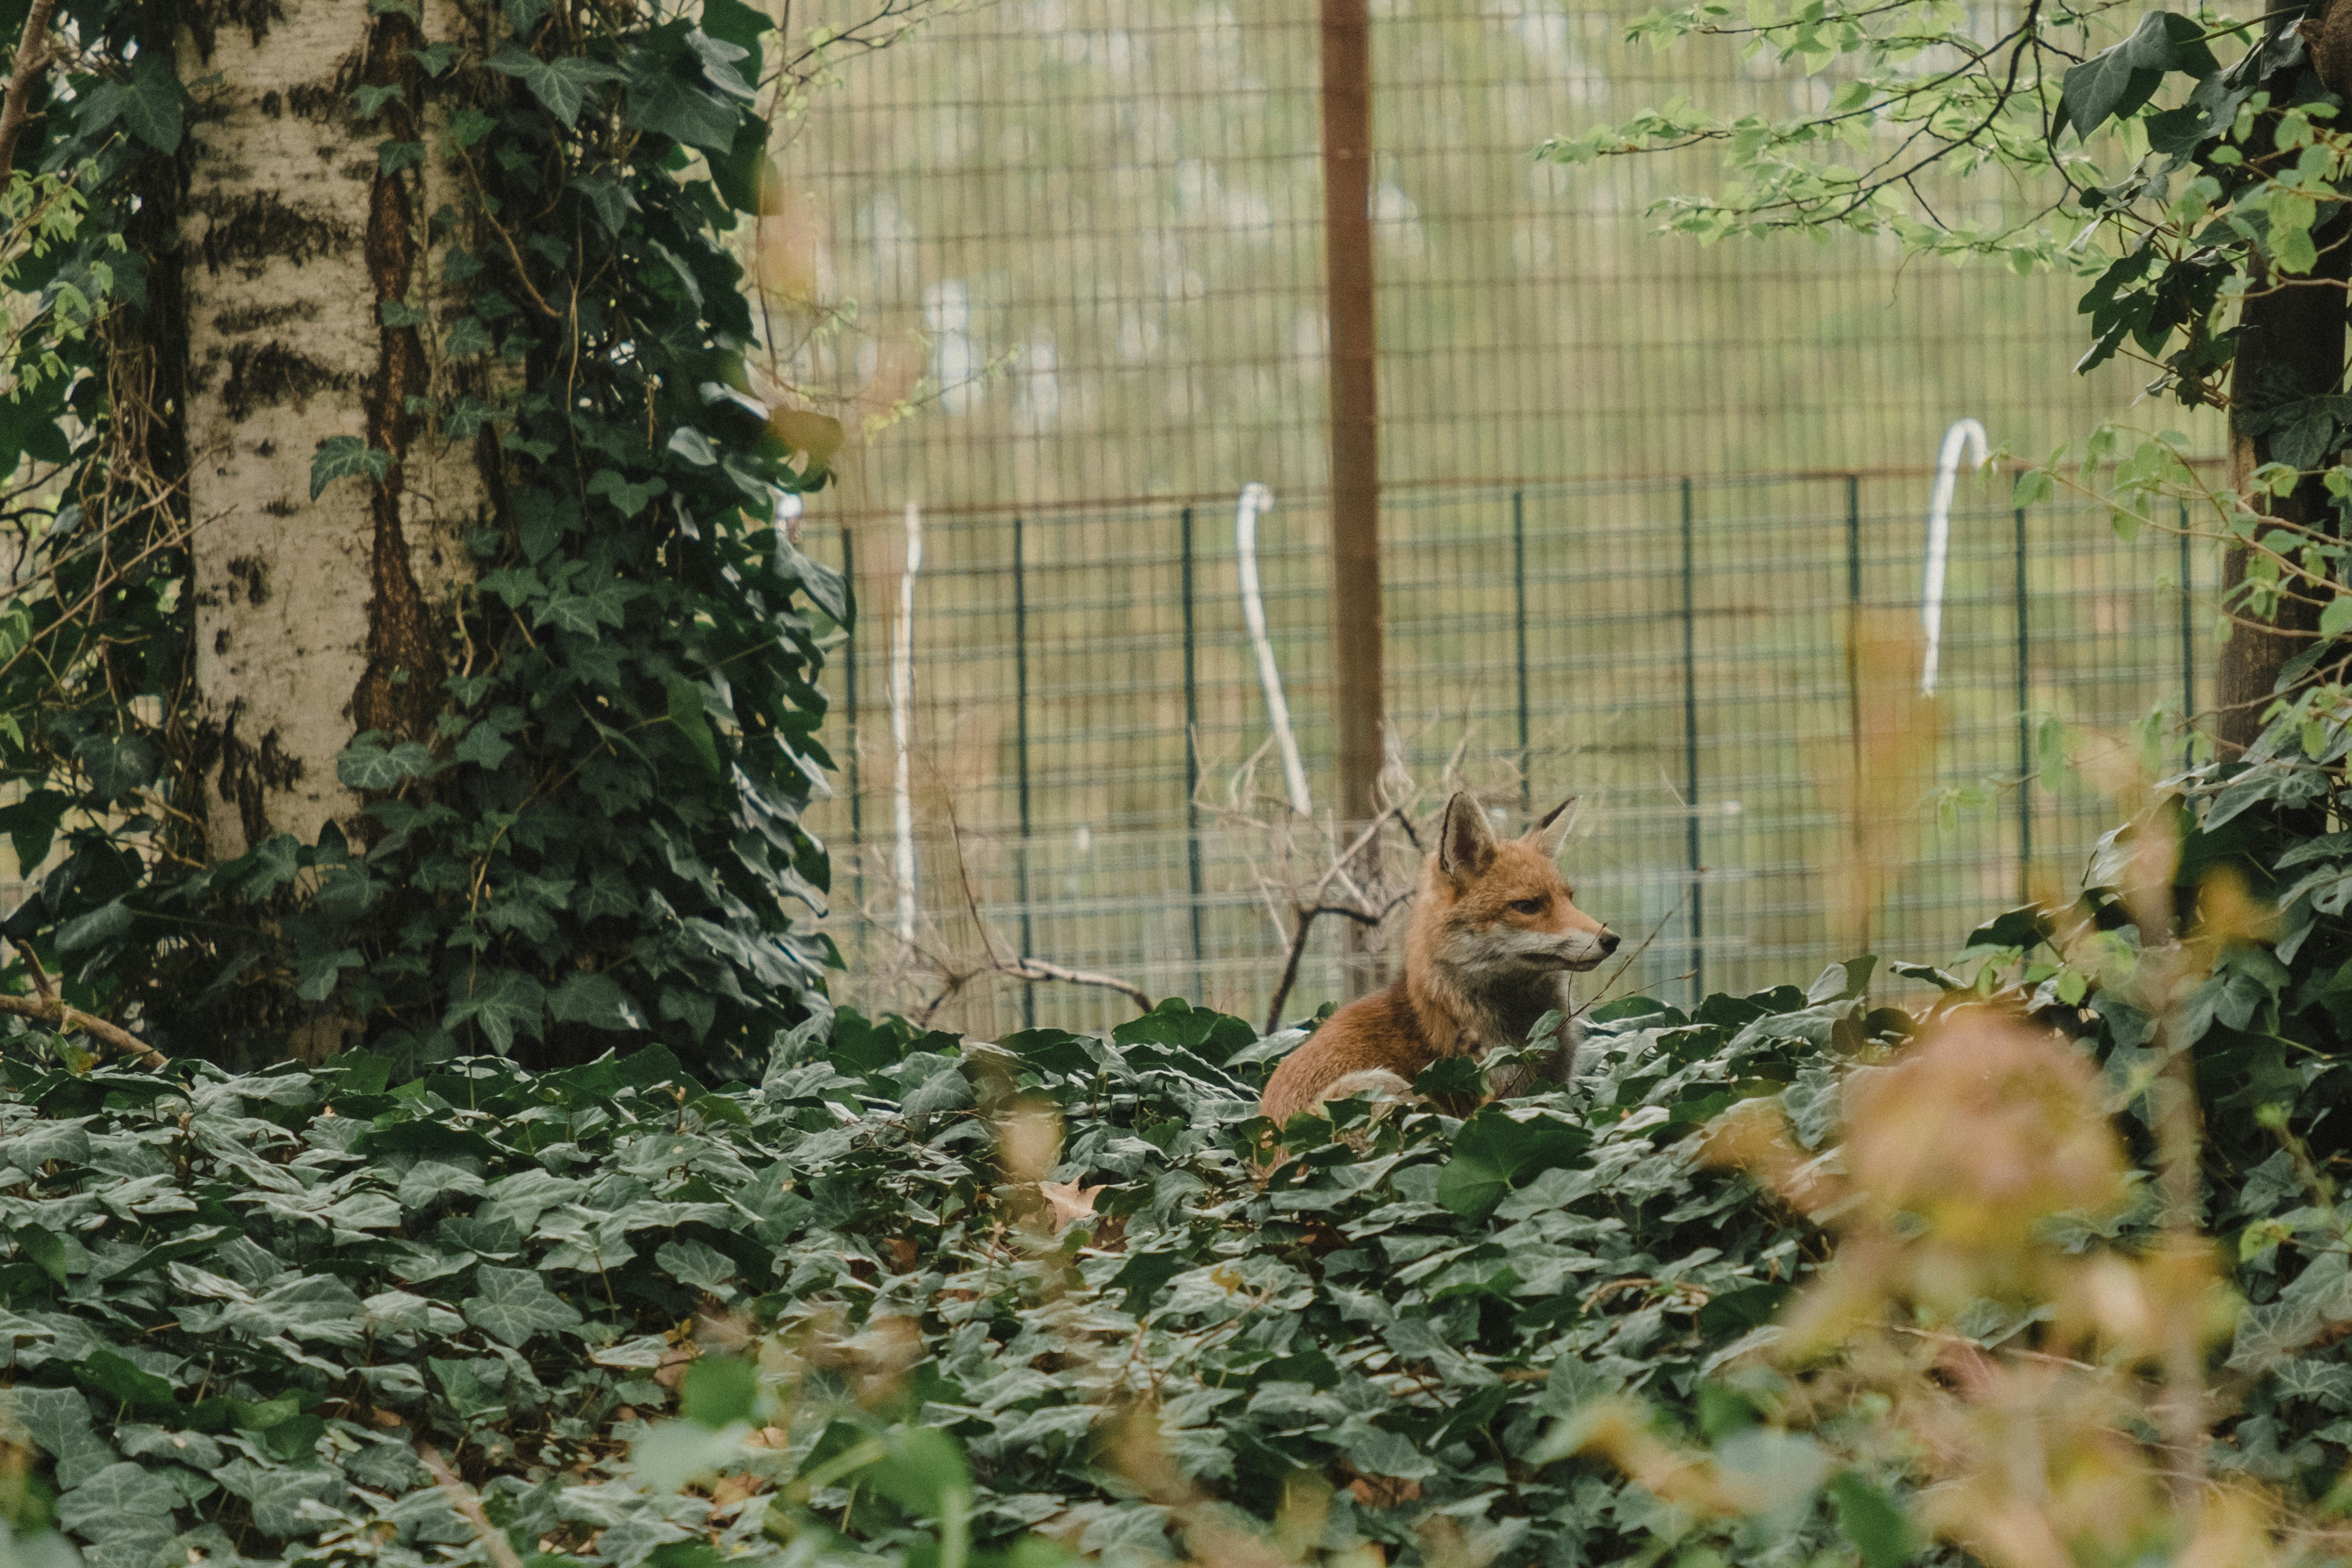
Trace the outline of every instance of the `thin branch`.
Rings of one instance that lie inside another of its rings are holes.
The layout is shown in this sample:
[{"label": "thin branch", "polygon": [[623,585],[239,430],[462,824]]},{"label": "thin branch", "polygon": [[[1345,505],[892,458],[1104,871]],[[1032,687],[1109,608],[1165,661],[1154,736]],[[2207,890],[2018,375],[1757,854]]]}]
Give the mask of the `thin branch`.
[{"label": "thin branch", "polygon": [[1013,959],[992,959],[992,966],[996,972],[1027,981],[1062,982],[1112,990],[1132,1001],[1141,1012],[1150,1013],[1153,1005],[1148,994],[1140,987],[1116,977],[1096,972],[1071,968],[1045,960],[1025,956]]},{"label": "thin branch", "polygon": [[15,938],[14,943],[27,964],[32,979],[38,996],[44,1001],[55,1000],[55,993],[49,978],[36,951],[29,942],[22,938]]},{"label": "thin branch", "polygon": [[111,1023],[68,1006],[54,998],[38,998],[0,995],[0,1013],[12,1014],[57,1027],[79,1029],[108,1045],[131,1056],[151,1069],[161,1070],[168,1066],[169,1059],[140,1039]]},{"label": "thin branch", "polygon": [[498,1568],[523,1568],[522,1563],[509,1538],[489,1520],[479,1500],[430,1443],[420,1439],[415,1446],[415,1452],[454,1508],[475,1531]]},{"label": "thin branch", "polygon": [[29,97],[51,64],[47,44],[56,0],[33,0],[24,25],[5,94],[5,106],[0,106],[0,184],[5,184],[12,172],[15,153],[27,118]]},{"label": "thin branch", "polygon": [[1271,1034],[1279,1029],[1281,1009],[1297,980],[1307,944],[1316,919],[1326,915],[1340,916],[1370,928],[1376,928],[1412,894],[1410,889],[1394,896],[1377,913],[1354,906],[1320,903],[1296,906],[1297,923],[1286,958],[1284,971],[1270,1000],[1265,1033]]}]

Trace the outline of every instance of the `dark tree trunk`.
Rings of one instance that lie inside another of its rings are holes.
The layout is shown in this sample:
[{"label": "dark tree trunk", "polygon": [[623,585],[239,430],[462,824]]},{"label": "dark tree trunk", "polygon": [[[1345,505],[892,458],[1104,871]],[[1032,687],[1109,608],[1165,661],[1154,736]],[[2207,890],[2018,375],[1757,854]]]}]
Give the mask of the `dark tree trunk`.
[{"label": "dark tree trunk", "polygon": [[[2271,460],[2272,432],[2249,436],[2242,428],[2248,417],[2285,401],[2335,392],[2344,371],[2347,299],[2341,286],[2352,251],[2352,239],[2338,232],[2313,279],[2291,282],[2246,303],[2233,374],[2230,478],[2242,493],[2257,467]],[[2213,732],[2224,758],[2240,754],[2258,735],[2282,666],[2311,644],[2322,605],[2306,591],[2282,600],[2272,628],[2240,623],[2220,652]],[[2280,524],[2330,532],[2334,528],[2334,505],[2319,480],[2308,477],[2294,490],[2271,501],[2266,515]],[[2243,546],[2224,551],[2223,590],[2233,604],[2252,552]]]}]

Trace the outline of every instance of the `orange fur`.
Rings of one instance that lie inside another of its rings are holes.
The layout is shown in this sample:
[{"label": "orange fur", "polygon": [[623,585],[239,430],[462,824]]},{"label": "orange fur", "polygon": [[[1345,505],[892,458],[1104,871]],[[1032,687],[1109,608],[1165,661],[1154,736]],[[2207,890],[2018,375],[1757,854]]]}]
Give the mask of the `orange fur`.
[{"label": "orange fur", "polygon": [[[1277,1067],[1262,1093],[1261,1113],[1277,1124],[1320,1105],[1331,1085],[1349,1075],[1386,1070],[1408,1083],[1440,1056],[1482,1056],[1494,1047],[1521,1043],[1546,1011],[1569,1009],[1568,972],[1593,967],[1619,945],[1617,936],[1578,908],[1555,863],[1573,800],[1545,815],[1520,839],[1496,841],[1482,808],[1465,792],[1452,797],[1440,825],[1440,845],[1428,858],[1407,929],[1403,978],[1338,1011]],[[1565,1082],[1573,1068],[1574,1031],[1563,1023],[1557,1056],[1542,1076]],[[1529,1085],[1523,1076],[1494,1086],[1498,1093],[1522,1092]]]}]

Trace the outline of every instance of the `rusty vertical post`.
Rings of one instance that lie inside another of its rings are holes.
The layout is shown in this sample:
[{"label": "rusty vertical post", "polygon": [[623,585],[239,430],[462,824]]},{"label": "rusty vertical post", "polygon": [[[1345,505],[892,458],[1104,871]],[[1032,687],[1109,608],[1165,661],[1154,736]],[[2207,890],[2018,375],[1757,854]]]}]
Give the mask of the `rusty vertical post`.
[{"label": "rusty vertical post", "polygon": [[[1383,695],[1374,262],[1370,214],[1372,162],[1369,0],[1319,0],[1322,149],[1329,349],[1330,635],[1339,836],[1349,841],[1378,811],[1375,786],[1383,762]],[[1378,983],[1377,966],[1368,960],[1358,928],[1348,983],[1358,995]],[[1362,880],[1378,872],[1372,847],[1358,868]]]}]

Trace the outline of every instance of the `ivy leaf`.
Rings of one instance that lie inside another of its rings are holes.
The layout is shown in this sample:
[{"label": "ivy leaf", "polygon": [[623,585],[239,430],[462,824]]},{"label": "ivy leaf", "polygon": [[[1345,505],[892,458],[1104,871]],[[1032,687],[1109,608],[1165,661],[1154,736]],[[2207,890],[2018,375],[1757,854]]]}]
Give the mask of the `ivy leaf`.
[{"label": "ivy leaf", "polygon": [[740,0],[702,0],[699,21],[702,32],[737,47],[747,57],[758,54],[762,37],[776,26],[771,17]]},{"label": "ivy leaf", "polygon": [[[673,1277],[722,1299],[733,1293],[730,1283],[738,1271],[735,1260],[706,1243],[689,1239],[665,1243],[656,1252],[656,1261]],[[703,1357],[692,1365],[726,1365],[730,1361],[749,1370],[751,1364],[730,1357]],[[706,1424],[721,1427],[749,1415],[750,1399],[746,1396],[741,1411]],[[689,1409],[681,1411],[690,1419],[697,1419]],[[694,1373],[690,1367],[688,1377],[690,1384]]]},{"label": "ivy leaf", "polygon": [[460,395],[444,421],[444,432],[454,440],[471,440],[483,427],[506,416],[497,407],[468,395]]},{"label": "ivy leaf", "polygon": [[609,64],[570,55],[545,60],[510,44],[487,62],[490,68],[519,79],[567,130],[572,129],[589,95],[598,84],[624,80],[625,73]]},{"label": "ivy leaf", "polygon": [[[517,536],[528,560],[536,565],[552,552],[577,520],[577,507],[566,497],[560,497],[545,490],[531,486],[515,493],[511,506],[517,520]],[[593,494],[596,488],[593,480],[589,487]]]},{"label": "ivy leaf", "polygon": [[1919,1542],[1906,1516],[1883,1490],[1850,1469],[1834,1477],[1828,1488],[1841,1529],[1859,1552],[1866,1568],[1901,1568],[1909,1562]]},{"label": "ivy leaf", "polygon": [[426,150],[423,142],[394,140],[387,140],[379,143],[377,150],[379,173],[389,174],[424,163],[426,156]]},{"label": "ivy leaf", "polygon": [[381,480],[390,472],[391,454],[370,447],[362,436],[337,435],[325,438],[320,444],[312,463],[310,477],[310,499],[317,500],[328,485],[344,476],[363,476]]},{"label": "ivy leaf", "polygon": [[437,78],[446,72],[458,52],[456,46],[447,42],[436,42],[408,50],[410,57],[417,61],[428,77]]},{"label": "ivy leaf", "polygon": [[68,955],[97,948],[128,935],[134,925],[134,912],[119,897],[86,914],[64,923],[55,933],[54,941],[59,954]]},{"label": "ivy leaf", "polygon": [[635,196],[626,185],[608,172],[590,172],[575,176],[571,183],[572,188],[587,201],[597,221],[610,235],[616,237],[621,235],[631,214],[642,211]]},{"label": "ivy leaf", "polygon": [[487,351],[494,346],[495,340],[487,324],[474,315],[467,314],[457,318],[444,340],[444,351],[453,357],[472,355]]},{"label": "ivy leaf", "polygon": [[698,29],[688,33],[686,41],[701,61],[704,78],[721,93],[747,103],[756,100],[757,93],[745,79],[738,63],[752,56],[751,47],[716,37],[706,30]]},{"label": "ivy leaf", "polygon": [[379,303],[378,313],[381,324],[389,328],[405,328],[422,326],[429,323],[429,312],[422,308],[394,300],[385,300]]},{"label": "ivy leaf", "polygon": [[489,769],[499,768],[514,750],[513,745],[502,737],[495,727],[486,723],[478,723],[470,727],[450,754],[454,761],[476,765]]},{"label": "ivy leaf", "polygon": [[847,581],[840,572],[801,551],[779,532],[772,559],[778,573],[787,580],[799,582],[811,598],[837,625],[847,627],[855,623],[855,609]]},{"label": "ivy leaf", "polygon": [[534,613],[534,625],[550,626],[592,637],[598,634],[598,626],[604,624],[619,629],[625,622],[625,603],[630,585],[612,581],[583,593],[558,593],[551,596]]},{"label": "ivy leaf", "polygon": [[121,118],[132,133],[159,153],[171,154],[177,150],[184,132],[182,104],[183,89],[163,52],[143,50],[133,63],[121,108]]},{"label": "ivy leaf", "polygon": [[627,878],[614,867],[600,864],[593,873],[575,903],[575,913],[583,920],[593,920],[603,916],[626,917],[638,908],[638,899]]},{"label": "ivy leaf", "polygon": [[452,115],[448,122],[448,131],[460,147],[470,148],[479,142],[497,128],[498,122],[494,117],[472,106],[467,106]]},{"label": "ivy leaf", "polygon": [[509,1052],[518,1034],[541,1039],[546,993],[539,981],[528,975],[509,969],[483,969],[459,972],[451,978],[450,1003],[441,1020],[444,1028],[454,1032],[467,1022],[476,1023],[499,1054]]},{"label": "ivy leaf", "polygon": [[486,1264],[477,1267],[476,1282],[480,1293],[463,1301],[460,1311],[468,1322],[508,1345],[520,1348],[536,1333],[576,1330],[584,1321],[580,1312],[548,1288],[541,1274],[531,1270],[501,1268]]},{"label": "ivy leaf", "polygon": [[720,760],[715,740],[706,716],[702,689],[681,676],[667,676],[665,684],[668,703],[668,717],[685,739],[688,747],[713,777],[722,776]]},{"label": "ivy leaf", "polygon": [[2126,117],[2147,103],[2162,81],[2162,72],[2132,68],[2120,52],[2112,49],[2066,71],[2063,79],[2061,110],[2065,120],[2074,126],[2079,139],[2087,140],[2107,119]]},{"label": "ivy leaf", "polygon": [[28,793],[24,799],[0,808],[0,829],[9,835],[21,875],[30,876],[47,857],[62,818],[71,806],[73,798],[60,791],[43,789]]},{"label": "ivy leaf", "polygon": [[732,146],[742,110],[683,80],[672,68],[641,68],[632,74],[623,106],[624,119],[632,126],[699,149],[724,152]]},{"label": "ivy leaf", "polygon": [[[2060,114],[2075,128],[2078,138],[2085,140],[2108,119],[2129,116],[2146,104],[2160,85],[2167,68],[2184,68],[2173,62],[2194,57],[2176,54],[2161,12],[2147,13],[2133,37],[2063,73]],[[2209,49],[2202,56],[2208,75],[2214,68]]]},{"label": "ivy leaf", "polygon": [[1574,1159],[1590,1145],[1590,1134],[1566,1123],[1541,1115],[1521,1119],[1498,1103],[1486,1106],[1464,1124],[1452,1157],[1442,1171],[1435,1191],[1436,1202],[1465,1218],[1481,1218],[1497,1204],[1517,1177],[1530,1176]]},{"label": "ivy leaf", "polygon": [[401,99],[404,94],[404,89],[397,84],[386,85],[361,85],[350,96],[355,107],[356,119],[363,122],[375,117],[386,103]]},{"label": "ivy leaf", "polygon": [[141,1368],[111,1351],[93,1347],[76,1360],[71,1369],[74,1381],[88,1391],[142,1410],[166,1413],[177,1411],[178,1403],[172,1385],[163,1378]]},{"label": "ivy leaf", "polygon": [[420,777],[431,768],[433,760],[429,748],[419,741],[404,741],[388,748],[367,737],[360,737],[336,757],[336,770],[339,780],[352,789],[365,791],[390,791],[410,778]]},{"label": "ivy leaf", "polygon": [[297,966],[296,995],[304,1001],[323,1002],[331,996],[344,969],[365,967],[365,956],[355,948],[310,955]]},{"label": "ivy leaf", "polygon": [[[751,1418],[757,1403],[758,1372],[756,1364],[744,1356],[704,1355],[689,1364],[680,1383],[680,1415],[684,1419],[715,1431]],[[710,1270],[724,1266],[720,1280],[733,1272],[733,1263],[705,1243],[667,1243],[656,1252],[656,1261],[687,1282],[702,1287],[716,1296],[723,1291],[704,1282]],[[681,1272],[673,1259],[690,1267],[700,1266],[698,1273]]]},{"label": "ivy leaf", "polygon": [[601,469],[591,478],[586,487],[587,495],[608,497],[626,517],[634,518],[648,503],[667,490],[667,483],[656,476],[635,485],[615,470]]},{"label": "ivy leaf", "polygon": [[719,461],[719,454],[706,435],[691,426],[681,425],[673,434],[667,449],[698,466],[714,466]]},{"label": "ivy leaf", "polygon": [[646,1030],[650,1027],[627,992],[608,974],[601,972],[577,972],[568,977],[549,997],[549,1010],[555,1019],[605,1030]]},{"label": "ivy leaf", "polygon": [[142,734],[100,735],[88,737],[74,747],[74,758],[87,773],[90,792],[110,802],[148,786],[158,777],[163,766],[163,753],[154,742]]},{"label": "ivy leaf", "polygon": [[161,1519],[168,1529],[173,1512],[183,1502],[179,1490],[163,1471],[126,1460],[105,1467],[58,1500],[58,1515],[60,1524],[98,1540],[122,1533],[127,1523],[142,1519]]},{"label": "ivy leaf", "polygon": [[767,153],[768,134],[762,123],[755,117],[746,117],[739,127],[734,143],[726,152],[710,152],[706,154],[715,188],[733,209],[754,214],[778,212],[778,183]]}]

